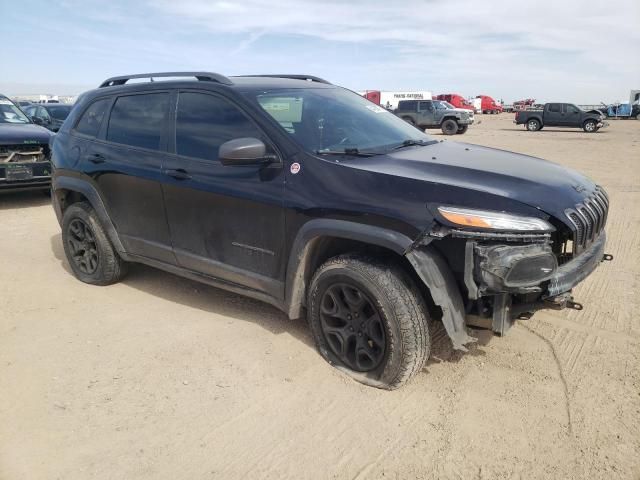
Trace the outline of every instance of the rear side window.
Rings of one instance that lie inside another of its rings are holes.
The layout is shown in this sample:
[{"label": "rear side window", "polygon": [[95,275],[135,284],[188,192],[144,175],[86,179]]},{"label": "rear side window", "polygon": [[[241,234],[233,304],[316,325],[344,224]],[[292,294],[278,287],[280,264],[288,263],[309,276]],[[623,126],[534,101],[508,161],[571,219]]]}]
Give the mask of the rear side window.
[{"label": "rear side window", "polygon": [[153,93],[120,97],[116,100],[109,119],[107,134],[107,141],[138,147],[156,150],[160,149],[160,142],[168,113],[169,97],[168,93]]},{"label": "rear side window", "polygon": [[78,133],[95,137],[97,136],[110,101],[110,99],[102,99],[96,101],[89,106],[82,115],[75,128]]},{"label": "rear side window", "polygon": [[179,97],[176,118],[176,154],[208,160],[217,160],[219,148],[222,143],[236,138],[249,137],[259,138],[264,137],[255,125],[237,107],[222,98],[206,94],[190,93],[180,93]]},{"label": "rear side window", "polygon": [[416,101],[400,101],[399,103],[399,107],[401,110],[412,111],[416,111],[417,109],[418,102]]},{"label": "rear side window", "polygon": [[561,105],[559,104],[550,104],[549,107],[549,111],[555,113],[560,113],[561,111]]}]

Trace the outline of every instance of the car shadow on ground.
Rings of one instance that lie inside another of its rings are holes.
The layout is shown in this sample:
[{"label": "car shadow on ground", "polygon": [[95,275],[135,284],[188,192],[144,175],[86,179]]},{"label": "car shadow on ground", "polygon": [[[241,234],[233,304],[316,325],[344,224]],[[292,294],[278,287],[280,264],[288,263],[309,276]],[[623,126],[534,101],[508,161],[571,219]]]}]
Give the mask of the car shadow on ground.
[{"label": "car shadow on ground", "polygon": [[0,210],[14,210],[22,208],[27,208],[43,206],[51,203],[51,200],[47,193],[49,192],[46,190],[10,191],[4,191],[0,190]]},{"label": "car shadow on ground", "polygon": [[[511,127],[513,128],[500,128],[496,130],[503,131],[516,131],[525,134],[533,135],[549,133],[573,133],[586,135],[601,134],[607,133],[607,130],[600,130],[596,132],[592,133],[583,132],[582,128],[578,128],[562,129],[547,127],[541,130],[531,132],[523,128]],[[582,138],[581,136],[576,138]]]},{"label": "car shadow on ground", "polygon": [[[140,264],[130,264],[127,276],[122,280],[123,284],[147,294],[206,312],[256,324],[276,335],[288,333],[311,348],[316,349],[309,327],[305,319],[290,320],[285,313],[270,305],[247,297]],[[463,352],[454,350],[441,321],[430,322],[432,345],[430,358],[427,365],[444,362],[457,362],[465,355],[477,356],[486,354],[481,347],[489,342],[493,335],[490,331],[480,330],[473,330],[472,335],[478,339],[477,343],[469,345],[469,352]],[[67,273],[73,275],[65,256],[62,243],[61,234],[55,234],[50,240],[52,253]]]}]

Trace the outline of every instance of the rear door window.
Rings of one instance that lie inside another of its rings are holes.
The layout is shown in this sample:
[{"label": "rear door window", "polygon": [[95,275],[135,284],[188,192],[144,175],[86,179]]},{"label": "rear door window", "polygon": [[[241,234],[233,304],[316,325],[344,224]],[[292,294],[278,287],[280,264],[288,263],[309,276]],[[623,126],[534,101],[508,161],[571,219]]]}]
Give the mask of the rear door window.
[{"label": "rear door window", "polygon": [[561,105],[559,104],[550,104],[548,110],[553,113],[560,113],[561,111]]},{"label": "rear door window", "polygon": [[201,93],[185,92],[179,94],[178,105],[176,115],[176,154],[202,159],[217,161],[219,148],[222,143],[236,138],[249,137],[263,139],[261,132],[248,118],[245,114],[229,101],[219,97]]},{"label": "rear door window", "polygon": [[400,102],[399,102],[401,110],[412,111],[417,111],[418,102],[416,101],[402,101]]},{"label": "rear door window", "polygon": [[107,132],[107,141],[154,150],[159,150],[163,131],[166,123],[169,107],[169,93],[151,93],[145,94],[125,96],[117,98],[110,115]]},{"label": "rear door window", "polygon": [[105,98],[93,102],[84,112],[76,125],[75,130],[79,133],[90,136],[96,137],[100,129],[105,114],[110,102],[110,99]]}]

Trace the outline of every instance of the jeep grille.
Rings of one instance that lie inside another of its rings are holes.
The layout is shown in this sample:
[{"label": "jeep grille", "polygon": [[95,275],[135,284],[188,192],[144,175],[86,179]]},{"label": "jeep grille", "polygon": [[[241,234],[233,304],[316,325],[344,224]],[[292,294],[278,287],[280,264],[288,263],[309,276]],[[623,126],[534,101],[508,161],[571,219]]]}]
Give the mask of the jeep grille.
[{"label": "jeep grille", "polygon": [[583,202],[578,204],[573,208],[567,209],[565,213],[575,228],[573,240],[573,253],[578,254],[593,242],[599,235],[605,227],[609,205],[609,200],[608,196],[603,188],[597,186],[593,194],[586,198]]}]

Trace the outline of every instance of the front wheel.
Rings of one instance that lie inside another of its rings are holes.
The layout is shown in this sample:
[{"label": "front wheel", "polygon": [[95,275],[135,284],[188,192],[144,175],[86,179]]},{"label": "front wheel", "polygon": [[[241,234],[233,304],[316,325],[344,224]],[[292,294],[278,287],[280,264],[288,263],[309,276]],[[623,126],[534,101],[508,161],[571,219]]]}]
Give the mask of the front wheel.
[{"label": "front wheel", "polygon": [[96,285],[107,285],[118,282],[126,273],[126,264],[117,253],[99,222],[95,211],[86,201],[70,205],[64,212],[62,224],[62,238],[64,251],[68,262],[75,276],[83,282]]},{"label": "front wheel", "polygon": [[318,349],[323,358],[361,383],[385,389],[395,389],[406,383],[421,370],[429,357],[430,347],[427,311],[423,300],[410,277],[398,266],[355,254],[348,254],[329,259],[316,271],[310,286],[308,300],[308,313],[310,326]]},{"label": "front wheel", "polygon": [[467,132],[468,128],[468,126],[466,125],[459,127],[456,133],[459,134],[463,134]]},{"label": "front wheel", "polygon": [[457,133],[459,127],[456,121],[452,119],[447,119],[442,123],[441,128],[442,132],[446,135],[453,135]]},{"label": "front wheel", "polygon": [[597,123],[595,120],[587,120],[583,125],[583,130],[588,133],[594,133],[598,130]]}]

